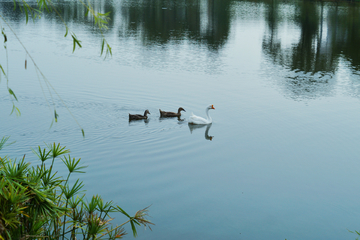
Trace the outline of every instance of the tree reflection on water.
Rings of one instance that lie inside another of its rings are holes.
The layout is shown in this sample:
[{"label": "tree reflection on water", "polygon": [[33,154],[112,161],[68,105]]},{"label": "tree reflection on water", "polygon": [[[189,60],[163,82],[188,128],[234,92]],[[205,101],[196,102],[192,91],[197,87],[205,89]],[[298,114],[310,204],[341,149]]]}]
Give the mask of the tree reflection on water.
[{"label": "tree reflection on water", "polygon": [[[186,41],[206,47],[208,51],[216,53],[221,50],[229,40],[230,33],[239,14],[246,17],[246,13],[239,13],[238,5],[247,5],[247,12],[257,12],[256,17],[266,25],[262,41],[262,50],[266,57],[275,65],[286,69],[287,75],[282,85],[296,96],[313,96],[331,94],[334,83],[333,76],[339,66],[341,60],[346,60],[349,67],[354,74],[359,74],[360,68],[360,49],[357,45],[360,41],[360,5],[353,3],[326,2],[320,1],[284,1],[264,0],[260,1],[210,0],[167,1],[163,0],[135,1],[131,0],[121,1],[104,1],[92,1],[93,8],[101,13],[110,12],[109,32],[115,32],[118,38],[131,38],[140,41],[143,47],[159,46],[165,49],[170,45]],[[80,23],[88,27],[88,33],[97,34],[96,29],[93,25],[93,19],[85,15],[85,7],[75,1],[57,1],[55,4],[67,24]],[[15,12],[13,2],[1,3],[0,13],[11,19],[13,24],[23,24],[23,14],[18,8]],[[221,64],[216,61],[220,57],[215,53],[209,61],[214,63],[209,65],[212,69]],[[45,12],[46,18],[62,23],[54,12]]]},{"label": "tree reflection on water", "polygon": [[[301,1],[287,4],[276,1],[272,1],[266,3],[266,9],[267,33],[263,38],[263,52],[276,64],[288,69],[288,74],[284,83],[286,89],[292,92],[293,96],[304,97],[311,97],[322,96],[332,94],[334,88],[335,82],[332,78],[339,66],[341,59],[346,59],[351,66],[353,73],[358,74],[360,66],[360,53],[357,44],[360,40],[360,18],[358,13],[360,9],[358,4],[336,3],[325,3],[321,1]],[[284,42],[293,36],[285,36],[280,33],[284,25],[290,22],[295,26],[297,36],[290,46]],[[290,15],[286,15],[280,8],[284,8],[284,4],[293,10],[294,14]]]}]

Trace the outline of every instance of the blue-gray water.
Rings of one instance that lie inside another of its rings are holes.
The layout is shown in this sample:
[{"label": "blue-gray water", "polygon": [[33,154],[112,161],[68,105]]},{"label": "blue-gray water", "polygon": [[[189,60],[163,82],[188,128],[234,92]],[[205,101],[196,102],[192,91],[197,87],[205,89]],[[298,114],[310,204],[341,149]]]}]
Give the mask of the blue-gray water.
[{"label": "blue-gray water", "polygon": [[[9,85],[20,101],[15,104],[21,111],[21,117],[10,115],[12,104],[6,90],[6,79],[2,76],[0,88],[0,137],[7,135],[17,142],[2,150],[1,154],[19,158],[26,154],[26,159],[36,164],[31,148],[45,143],[58,142],[70,149],[72,157],[81,158],[84,165],[88,165],[86,174],[78,175],[84,182],[89,195],[98,193],[106,200],[112,200],[130,213],[150,205],[150,220],[156,224],[152,230],[140,230],[139,239],[356,239],[348,230],[360,230],[359,182],[360,178],[360,86],[359,55],[360,30],[359,5],[307,2],[205,0],[181,1],[99,1],[93,2],[96,10],[110,12],[109,30],[103,32],[112,48],[113,56],[104,60],[100,56],[101,37],[90,19],[84,16],[85,10],[75,1],[56,1],[64,19],[80,40],[83,47],[73,53],[71,37],[64,38],[65,28],[55,13],[47,13],[39,20],[25,24],[24,14],[13,10],[13,1],[0,2],[0,14],[5,17],[65,104],[53,93],[60,120],[50,128],[53,112],[46,101],[51,99],[45,84],[40,85],[34,66],[4,22],[0,21],[7,34],[8,62],[3,47],[0,48],[0,64],[9,71]],[[216,110],[209,111],[214,121],[211,127],[189,128],[187,120],[191,113],[205,117],[205,107],[212,103]],[[176,111],[179,106],[185,108],[181,121],[175,119],[160,119],[159,110]],[[128,113],[143,113],[146,108],[151,112],[149,121],[128,122]],[[85,139],[67,107],[85,131]],[[126,219],[118,216],[114,223],[120,223]],[[25,58],[28,62],[28,70],[24,69]],[[59,162],[60,173],[66,171]]]}]

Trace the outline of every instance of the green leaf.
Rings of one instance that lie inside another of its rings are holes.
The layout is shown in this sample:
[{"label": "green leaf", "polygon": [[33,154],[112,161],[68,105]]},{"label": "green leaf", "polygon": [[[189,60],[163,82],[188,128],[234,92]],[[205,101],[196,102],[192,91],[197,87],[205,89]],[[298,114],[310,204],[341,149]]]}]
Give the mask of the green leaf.
[{"label": "green leaf", "polygon": [[85,134],[84,129],[81,128],[82,134],[85,139]]},{"label": "green leaf", "polygon": [[38,156],[39,160],[42,160],[40,161],[44,162],[48,159],[50,159],[50,155],[51,151],[50,149],[47,153],[45,147],[42,151],[41,148],[42,147],[38,146],[38,152],[34,149],[31,148],[32,152],[37,156]]},{"label": "green leaf", "polygon": [[71,152],[69,151],[71,150],[66,149],[66,147],[61,147],[59,142],[57,145],[54,143],[52,144],[46,144],[49,149],[50,149],[51,153],[51,157],[54,158],[59,157],[57,156],[63,155]]},{"label": "green leaf", "polygon": [[28,22],[28,11],[26,6],[25,5],[24,9],[26,17],[26,25]]},{"label": "green leaf", "polygon": [[57,121],[59,116],[56,111],[55,109],[54,112],[54,117],[56,123]]},{"label": "green leaf", "polygon": [[76,45],[81,48],[82,47],[80,43],[82,41],[79,41],[76,37],[74,33],[72,34],[73,42],[73,53],[75,51]]},{"label": "green leaf", "polygon": [[14,111],[16,107],[13,103],[13,107],[11,112],[10,114],[11,116]]},{"label": "green leaf", "polygon": [[100,18],[99,21],[102,23],[106,24],[109,23],[105,20]]},{"label": "green leaf", "polygon": [[111,45],[107,44],[107,50],[109,54],[110,52],[110,55],[112,55],[112,51],[110,46]]},{"label": "green leaf", "polygon": [[[4,147],[7,141],[9,140],[10,136],[7,137],[5,136],[1,139],[0,144],[0,150]],[[15,141],[13,142],[6,145],[6,146],[10,145],[14,143],[15,143]]]},{"label": "green leaf", "polygon": [[116,208],[117,210],[126,216],[131,219],[130,215],[125,212],[122,208],[117,205]]},{"label": "green leaf", "polygon": [[84,205],[85,210],[90,214],[94,213],[94,212],[96,209],[97,208],[100,197],[101,196],[95,195],[97,196],[93,196],[90,202],[88,202],[82,201]]},{"label": "green leaf", "polygon": [[105,39],[103,39],[101,49],[101,54],[102,56],[103,52],[105,44]]},{"label": "green leaf", "polygon": [[4,37],[4,43],[8,42],[7,41],[7,36],[4,31],[4,29],[2,29],[2,34]]},{"label": "green leaf", "polygon": [[80,41],[76,39],[77,46],[78,45],[81,49],[82,45],[80,43]]},{"label": "green leaf", "polygon": [[131,223],[131,227],[133,232],[133,236],[136,237],[137,235],[136,227],[135,226],[133,220],[131,220],[130,223]]},{"label": "green leaf", "polygon": [[68,33],[68,29],[69,30],[67,26],[66,27],[66,32],[64,36],[65,37],[67,37]]},{"label": "green leaf", "polygon": [[76,47],[75,40],[75,39],[72,35],[73,41],[73,54],[74,52]]},{"label": "green leaf", "polygon": [[77,161],[75,158],[71,158],[69,154],[67,158],[66,156],[61,160],[63,161],[65,165],[68,169],[70,173],[74,172],[81,173],[85,173],[84,171],[80,171],[80,170],[85,168],[88,166],[78,166],[79,163],[81,159],[80,157]]},{"label": "green leaf", "polygon": [[82,201],[85,195],[84,195],[81,197],[80,198],[77,194],[75,199],[75,197],[70,198],[69,200],[69,204],[70,208],[71,208],[75,209]]},{"label": "green leaf", "polygon": [[73,197],[77,194],[81,192],[80,190],[84,187],[84,185],[82,181],[79,183],[79,179],[78,179],[70,190],[69,185],[63,186],[61,186],[62,191],[67,199],[69,199]]},{"label": "green leaf", "polygon": [[0,68],[5,76],[6,76],[5,72],[1,64],[0,63]]},{"label": "green leaf", "polygon": [[18,117],[22,115],[21,114],[20,110],[16,107],[16,114]]},{"label": "green leaf", "polygon": [[45,9],[44,8],[49,12],[52,10],[50,9],[49,8],[47,2],[51,2],[50,3],[52,2],[48,0],[38,0],[38,4],[41,10]]},{"label": "green leaf", "polygon": [[8,90],[11,96],[12,95],[15,99],[17,102],[18,100],[16,96],[11,88],[8,88]]}]

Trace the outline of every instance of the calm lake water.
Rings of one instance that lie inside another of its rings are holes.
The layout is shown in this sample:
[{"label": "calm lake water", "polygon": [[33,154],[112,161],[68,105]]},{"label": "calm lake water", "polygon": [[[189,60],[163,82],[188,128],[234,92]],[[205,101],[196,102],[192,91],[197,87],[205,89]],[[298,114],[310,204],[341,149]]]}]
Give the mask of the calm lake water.
[{"label": "calm lake water", "polygon": [[[0,23],[7,33],[8,62],[3,47],[0,48],[0,64],[9,71],[9,85],[17,95],[22,116],[10,115],[12,104],[6,90],[6,82],[3,77],[0,87],[0,136],[10,136],[16,143],[3,149],[1,154],[19,158],[26,154],[27,160],[36,163],[30,148],[53,142],[60,143],[72,151],[72,157],[81,158],[84,165],[88,165],[86,174],[78,175],[84,182],[89,195],[98,193],[106,200],[112,200],[130,213],[150,205],[150,220],[156,224],[153,231],[140,229],[138,239],[330,239],[356,239],[348,230],[360,230],[360,173],[360,5],[301,1],[235,1],[231,0],[145,1],[128,0],[112,1],[91,1],[97,11],[110,12],[109,29],[103,33],[112,48],[113,56],[104,60],[100,57],[101,35],[93,25],[92,19],[84,16],[86,10],[75,1],[55,1],[62,17],[81,41],[83,48],[72,53],[72,40],[70,36],[64,39],[65,27],[55,13],[45,13],[40,20],[25,24],[25,15],[19,11],[13,11],[13,0],[0,2],[0,14],[5,17],[63,101],[52,92],[60,120],[50,128],[53,112],[46,100],[52,101],[44,83],[40,85],[34,65],[5,23]],[[209,111],[214,121],[210,127],[190,128],[187,121],[192,112],[205,117],[205,107],[212,103],[216,110]],[[175,112],[180,106],[186,110],[181,119],[160,119],[159,109]],[[148,108],[151,114],[148,121],[128,122],[128,113],[142,113]],[[67,107],[85,131],[85,139]],[[126,219],[119,215],[114,222],[120,223]],[[59,173],[66,171],[59,163]],[[24,69],[25,58],[28,62],[28,70]]]}]

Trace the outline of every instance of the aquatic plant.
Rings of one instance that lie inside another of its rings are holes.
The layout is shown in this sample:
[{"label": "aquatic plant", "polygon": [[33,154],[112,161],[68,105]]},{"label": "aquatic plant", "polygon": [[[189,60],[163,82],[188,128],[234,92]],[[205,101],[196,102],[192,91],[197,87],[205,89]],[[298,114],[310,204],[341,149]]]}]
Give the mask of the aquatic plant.
[{"label": "aquatic plant", "polygon": [[[80,164],[80,159],[71,158],[69,150],[59,144],[52,143],[43,148],[32,149],[33,153],[37,156],[40,162],[36,167],[25,161],[25,155],[19,160],[14,160],[6,156],[0,159],[0,240],[51,239],[119,239],[126,235],[123,225],[130,223],[133,235],[137,237],[137,226],[149,227],[154,224],[147,220],[148,212],[148,207],[138,211],[132,217],[119,206],[111,202],[104,202],[100,195],[92,196],[90,200],[86,200],[83,182],[78,179],[73,183],[69,181],[74,173],[83,173],[84,166]],[[60,158],[69,171],[65,179],[58,176],[58,172],[54,170],[54,164]],[[110,215],[120,213],[126,217],[127,221],[114,227],[110,222],[114,219]],[[0,142],[2,147],[9,138],[3,138]]]}]

